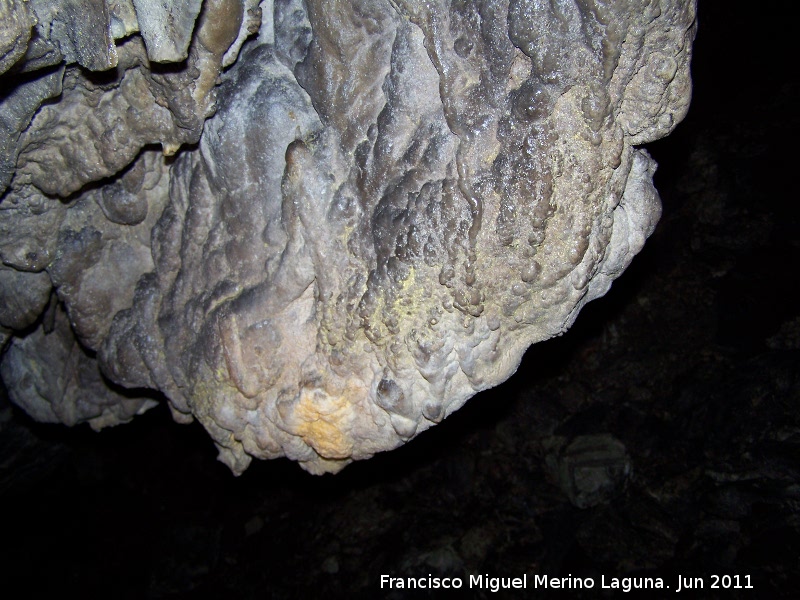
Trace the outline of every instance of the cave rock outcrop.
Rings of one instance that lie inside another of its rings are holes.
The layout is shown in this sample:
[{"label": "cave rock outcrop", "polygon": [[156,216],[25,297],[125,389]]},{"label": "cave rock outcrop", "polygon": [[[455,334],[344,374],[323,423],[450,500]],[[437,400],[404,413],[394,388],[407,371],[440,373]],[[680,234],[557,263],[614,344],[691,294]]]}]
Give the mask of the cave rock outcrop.
[{"label": "cave rock outcrop", "polygon": [[643,245],[661,214],[652,179],[656,163],[638,146],[667,135],[685,115],[690,97],[689,63],[695,28],[694,0],[429,0],[182,0],[169,7],[157,0],[0,0],[0,341],[6,347],[0,370],[11,399],[39,420],[102,427],[129,420],[164,399],[177,421],[200,420],[218,446],[221,460],[238,474],[255,458],[289,457],[313,473],[336,472],[349,463],[403,444],[461,407],[471,396],[512,376],[527,346],[565,332],[585,303],[604,294]]}]

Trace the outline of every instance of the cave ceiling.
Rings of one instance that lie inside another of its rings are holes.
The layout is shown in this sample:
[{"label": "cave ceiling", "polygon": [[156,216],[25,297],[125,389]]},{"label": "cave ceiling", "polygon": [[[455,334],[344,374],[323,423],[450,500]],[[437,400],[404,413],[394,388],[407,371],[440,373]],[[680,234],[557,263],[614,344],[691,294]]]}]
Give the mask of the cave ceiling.
[{"label": "cave ceiling", "polygon": [[337,472],[349,463],[398,447],[459,409],[470,397],[511,377],[528,346],[566,332],[586,303],[605,294],[643,246],[661,216],[660,200],[651,180],[657,165],[641,146],[669,134],[686,114],[691,94],[689,67],[696,22],[694,0],[490,0],[471,2],[460,0],[180,0],[169,6],[157,0],[1,0],[0,15],[0,341],[4,349],[0,371],[11,400],[39,421],[105,427],[125,422],[164,401],[178,422],[201,421],[233,473],[244,472],[251,460],[287,456],[312,473]]}]

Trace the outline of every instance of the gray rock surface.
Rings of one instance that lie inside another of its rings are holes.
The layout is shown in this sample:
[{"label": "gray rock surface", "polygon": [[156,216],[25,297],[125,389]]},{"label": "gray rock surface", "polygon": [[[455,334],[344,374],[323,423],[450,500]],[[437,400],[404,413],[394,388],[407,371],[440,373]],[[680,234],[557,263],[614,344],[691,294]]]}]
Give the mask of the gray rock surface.
[{"label": "gray rock surface", "polygon": [[24,55],[31,36],[31,32],[34,21],[26,3],[20,0],[0,0],[0,23],[4,24],[0,32],[0,75],[6,71]]},{"label": "gray rock surface", "polygon": [[36,420],[49,423],[63,423],[69,425],[86,422],[94,429],[99,430],[107,426],[126,422],[156,405],[156,400],[126,394],[111,387],[101,374],[92,354],[76,340],[65,312],[60,308],[55,308],[50,328],[39,328],[23,338],[17,338],[7,351],[5,359],[0,365],[0,374],[9,390],[13,390],[14,401]]},{"label": "gray rock surface", "polygon": [[195,22],[202,6],[202,0],[180,0],[168,2],[164,0],[132,0],[136,11],[141,33],[147,47],[149,58],[156,62],[178,62],[187,58],[188,48]]},{"label": "gray rock surface", "polygon": [[[529,345],[565,332],[585,303],[604,294],[641,248],[661,214],[652,179],[655,163],[639,145],[668,134],[686,113],[690,95],[689,63],[694,32],[694,1],[670,0],[608,3],[597,0],[452,2],[279,0],[262,2],[223,0],[179,4],[173,20],[164,21],[161,2],[133,1],[136,25],[128,3],[108,2],[81,23],[78,37],[68,26],[89,4],[31,2],[38,18],[36,57],[18,59],[5,75],[0,113],[9,159],[7,190],[0,203],[0,258],[16,271],[47,274],[60,302],[31,320],[49,289],[22,303],[4,302],[2,327],[14,332],[1,369],[12,400],[40,420],[90,423],[96,428],[125,421],[153,404],[135,392],[145,387],[163,392],[177,421],[201,420],[233,472],[242,472],[253,458],[289,457],[313,473],[336,472],[352,461],[397,447],[461,407],[474,394],[509,378]],[[45,70],[47,47],[55,47],[67,67]],[[2,275],[3,299],[12,296],[18,278]],[[5,22],[21,12],[9,2],[0,13]],[[2,38],[5,56],[18,51]]]}]

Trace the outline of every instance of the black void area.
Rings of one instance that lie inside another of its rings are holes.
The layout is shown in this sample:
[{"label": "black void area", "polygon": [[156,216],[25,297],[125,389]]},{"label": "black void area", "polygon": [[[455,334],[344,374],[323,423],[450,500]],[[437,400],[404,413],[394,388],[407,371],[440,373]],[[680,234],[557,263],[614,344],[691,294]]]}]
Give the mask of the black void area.
[{"label": "black void area", "polygon": [[[255,463],[237,479],[215,460],[215,450],[200,425],[175,425],[163,405],[125,425],[101,432],[36,424],[3,401],[0,439],[0,502],[5,520],[0,543],[0,572],[8,589],[25,589],[27,598],[75,592],[90,598],[419,598],[442,594],[380,590],[380,576],[417,577],[528,576],[528,593],[500,592],[497,597],[528,597],[533,574],[593,579],[595,590],[570,590],[568,597],[602,597],[601,577],[661,578],[674,589],[678,575],[702,578],[707,588],[694,597],[790,597],[800,584],[800,496],[800,320],[794,291],[800,250],[795,154],[787,149],[799,138],[794,40],[784,3],[700,0],[694,60],[694,100],[686,119],[670,137],[646,146],[660,165],[655,179],[664,205],[663,219],[641,254],[607,294],[584,309],[573,328],[563,336],[531,347],[512,380],[471,400],[463,409],[403,448],[351,466],[335,477],[311,477],[286,460]],[[610,435],[624,444],[634,470],[625,487],[602,504],[576,509],[546,464],[553,442],[591,434]],[[737,575],[756,589],[710,590],[714,575]],[[472,590],[472,597],[493,597],[490,592]]]}]

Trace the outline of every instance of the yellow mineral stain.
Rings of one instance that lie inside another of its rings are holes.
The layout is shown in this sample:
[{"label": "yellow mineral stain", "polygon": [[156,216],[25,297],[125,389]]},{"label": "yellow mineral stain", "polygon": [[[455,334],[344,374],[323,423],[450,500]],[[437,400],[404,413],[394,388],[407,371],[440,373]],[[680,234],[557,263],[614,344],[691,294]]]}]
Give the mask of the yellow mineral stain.
[{"label": "yellow mineral stain", "polygon": [[348,435],[353,417],[353,407],[348,388],[343,395],[330,395],[322,389],[304,389],[293,411],[292,420],[295,424],[294,431],[321,456],[331,459],[341,459],[351,456],[353,449],[353,442]]}]

